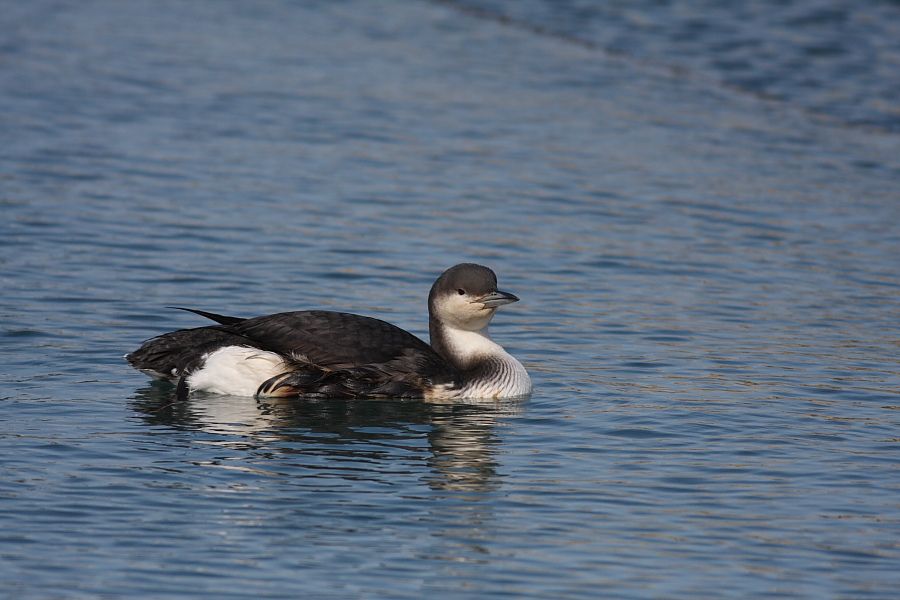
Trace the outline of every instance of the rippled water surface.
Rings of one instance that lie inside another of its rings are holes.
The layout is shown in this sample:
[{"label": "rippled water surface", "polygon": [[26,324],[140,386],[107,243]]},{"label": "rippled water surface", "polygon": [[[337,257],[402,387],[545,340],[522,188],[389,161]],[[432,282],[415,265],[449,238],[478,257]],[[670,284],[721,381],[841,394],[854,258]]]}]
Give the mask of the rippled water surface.
[{"label": "rippled water surface", "polygon": [[[669,54],[663,60],[625,25],[658,22],[667,14],[638,2],[600,22],[596,9],[579,18],[577,2],[504,16],[495,3],[4,2],[0,29],[0,354],[0,595],[12,598],[334,597],[893,598],[900,587],[900,187],[900,145],[895,130],[897,69],[828,82],[875,103],[822,105],[799,86],[768,100],[703,68],[721,40],[694,37],[690,48],[651,36]],[[526,364],[536,385],[533,397],[523,402],[438,406],[414,402],[281,401],[205,395],[174,403],[171,387],[152,384],[120,358],[149,336],[202,322],[165,306],[184,305],[243,316],[306,308],[344,309],[384,318],[426,336],[425,295],[437,272],[463,259],[487,263],[522,301],[499,312],[493,335]],[[884,15],[897,5],[873,2],[851,15],[873,45],[894,50]],[[749,17],[723,3],[697,17],[725,30],[753,28]],[[753,32],[775,48],[788,44],[779,28]],[[633,44],[608,49],[608,26]],[[796,14],[815,13],[820,2],[791,2]]]}]

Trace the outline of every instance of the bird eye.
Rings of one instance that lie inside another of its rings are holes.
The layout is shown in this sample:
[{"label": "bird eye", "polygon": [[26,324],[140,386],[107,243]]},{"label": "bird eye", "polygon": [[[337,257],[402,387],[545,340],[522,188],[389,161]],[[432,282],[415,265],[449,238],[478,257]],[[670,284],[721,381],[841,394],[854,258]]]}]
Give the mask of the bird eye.
[{"label": "bird eye", "polygon": [[461,289],[461,288],[457,290],[457,293],[460,295],[465,295],[465,290]]}]

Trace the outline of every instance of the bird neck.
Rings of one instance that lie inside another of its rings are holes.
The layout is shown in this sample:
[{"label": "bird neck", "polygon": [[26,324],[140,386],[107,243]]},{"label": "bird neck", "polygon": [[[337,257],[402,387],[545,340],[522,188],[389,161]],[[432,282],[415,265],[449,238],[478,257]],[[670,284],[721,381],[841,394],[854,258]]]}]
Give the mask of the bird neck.
[{"label": "bird neck", "polygon": [[431,344],[435,351],[460,371],[468,370],[481,360],[509,356],[504,349],[490,338],[487,326],[479,330],[467,330],[455,328],[431,319],[429,328]]}]

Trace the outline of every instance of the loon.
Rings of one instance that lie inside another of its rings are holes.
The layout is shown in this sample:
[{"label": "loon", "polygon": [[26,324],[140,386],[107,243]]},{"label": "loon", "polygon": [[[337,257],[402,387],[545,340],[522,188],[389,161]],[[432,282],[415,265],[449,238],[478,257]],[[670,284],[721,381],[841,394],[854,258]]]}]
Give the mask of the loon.
[{"label": "loon", "polygon": [[146,374],[176,383],[179,400],[195,391],[242,396],[277,397],[364,398],[417,398],[436,401],[513,398],[530,395],[533,385],[523,365],[489,337],[487,328],[498,307],[520,300],[515,295],[497,289],[497,277],[489,267],[465,262],[447,269],[435,280],[428,297],[430,345],[405,330],[381,320],[349,313],[312,310],[279,313],[251,318],[230,317],[193,309],[181,308],[214,321],[216,325],[173,331],[148,340],[139,349],[125,356],[129,363]]}]

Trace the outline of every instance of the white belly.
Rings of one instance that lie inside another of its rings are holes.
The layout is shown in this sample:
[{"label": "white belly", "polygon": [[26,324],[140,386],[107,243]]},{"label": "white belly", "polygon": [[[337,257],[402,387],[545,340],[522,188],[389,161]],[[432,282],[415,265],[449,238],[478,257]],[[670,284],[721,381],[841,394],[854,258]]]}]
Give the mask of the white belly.
[{"label": "white belly", "polygon": [[260,385],[267,380],[290,369],[278,354],[253,348],[234,346],[225,346],[205,355],[201,368],[189,375],[186,382],[190,390],[238,396],[254,396]]}]

